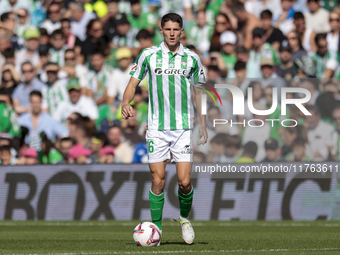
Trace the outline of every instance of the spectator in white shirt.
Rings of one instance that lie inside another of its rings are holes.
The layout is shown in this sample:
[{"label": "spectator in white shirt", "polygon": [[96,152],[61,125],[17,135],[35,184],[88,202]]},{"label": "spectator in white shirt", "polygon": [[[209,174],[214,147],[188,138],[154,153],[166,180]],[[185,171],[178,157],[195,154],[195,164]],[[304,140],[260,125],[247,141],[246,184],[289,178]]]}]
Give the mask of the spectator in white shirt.
[{"label": "spectator in white shirt", "polygon": [[74,2],[70,3],[69,7],[71,14],[72,21],[71,22],[71,32],[81,40],[84,41],[86,38],[86,27],[89,21],[96,18],[96,16],[94,13],[90,13],[86,12],[84,8],[84,4],[80,2]]},{"label": "spectator in white shirt", "polygon": [[59,104],[57,109],[55,113],[54,113],[52,117],[59,122],[61,122],[66,128],[67,124],[66,121],[69,116],[74,112],[79,112],[82,116],[86,116],[95,121],[98,117],[98,109],[96,105],[93,100],[88,97],[81,95],[81,88],[80,84],[79,79],[75,78],[71,78],[68,82],[67,88],[69,95],[70,101],[63,101]]},{"label": "spectator in white shirt", "polygon": [[84,65],[78,64],[77,65],[76,58],[76,54],[74,49],[67,49],[64,54],[64,59],[65,65],[61,67],[61,70],[65,71],[68,75],[68,77],[74,77],[78,78],[80,83],[81,87],[87,87],[88,83],[86,77],[89,71]]},{"label": "spectator in white shirt", "polygon": [[48,19],[47,19],[42,23],[41,28],[45,28],[48,32],[50,34],[52,34],[53,31],[61,28],[61,22],[60,22],[62,17],[61,8],[60,4],[56,2],[52,2],[50,6],[48,7],[47,14]]},{"label": "spectator in white shirt", "polygon": [[306,108],[311,114],[304,117],[306,118],[305,127],[308,129],[307,134],[311,150],[311,155],[308,155],[315,161],[324,161],[328,159],[329,152],[333,145],[332,136],[332,132],[334,131],[334,127],[332,125],[321,120],[321,115],[319,110],[316,106],[312,105],[307,105]]},{"label": "spectator in white shirt", "polygon": [[340,24],[339,25],[340,18],[340,14],[334,11],[330,13],[329,20],[331,30],[327,35],[328,50],[336,52],[338,51],[339,38]]},{"label": "spectator in white shirt", "polygon": [[116,55],[116,59],[118,60],[119,68],[113,70],[112,75],[113,79],[114,77],[114,82],[110,83],[108,89],[108,103],[111,107],[116,101],[122,101],[123,95],[126,87],[131,77],[129,73],[132,67],[132,53],[130,49],[126,47],[122,47],[117,50]]},{"label": "spectator in white shirt", "polygon": [[29,61],[35,66],[39,64],[40,63],[40,59],[38,51],[39,45],[39,41],[40,33],[38,29],[36,28],[28,28],[28,29],[24,31],[23,36],[24,37],[26,46],[20,50],[15,54],[15,61],[16,71],[20,71],[22,63]]},{"label": "spectator in white shirt", "polygon": [[307,28],[311,28],[313,30],[317,33],[325,33],[330,31],[329,16],[329,12],[326,10],[320,7],[320,0],[307,0],[307,5],[309,9],[309,12],[305,12],[304,16],[305,16]]}]

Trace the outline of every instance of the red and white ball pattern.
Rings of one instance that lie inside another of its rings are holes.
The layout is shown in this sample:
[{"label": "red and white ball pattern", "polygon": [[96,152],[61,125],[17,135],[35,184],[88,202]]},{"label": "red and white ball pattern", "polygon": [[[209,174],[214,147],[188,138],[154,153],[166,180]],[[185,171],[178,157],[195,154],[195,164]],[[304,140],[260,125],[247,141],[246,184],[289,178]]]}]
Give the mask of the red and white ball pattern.
[{"label": "red and white ball pattern", "polygon": [[153,223],[149,222],[142,222],[135,227],[133,234],[133,238],[137,246],[156,246],[160,240],[161,236],[159,228]]}]

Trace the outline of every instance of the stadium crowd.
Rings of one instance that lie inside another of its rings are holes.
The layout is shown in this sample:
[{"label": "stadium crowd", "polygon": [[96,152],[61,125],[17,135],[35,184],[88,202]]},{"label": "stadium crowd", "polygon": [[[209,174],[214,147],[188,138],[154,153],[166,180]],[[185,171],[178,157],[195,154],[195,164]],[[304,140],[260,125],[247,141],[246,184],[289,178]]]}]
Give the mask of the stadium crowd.
[{"label": "stadium crowd", "polygon": [[[120,103],[129,80],[134,61],[142,50],[162,42],[163,38],[159,31],[160,19],[167,12],[179,13],[184,19],[184,33],[180,40],[183,45],[199,54],[202,60],[208,85],[228,83],[237,86],[244,91],[251,87],[253,108],[263,110],[271,108],[274,90],[284,87],[301,87],[311,91],[311,99],[304,107],[313,114],[305,116],[295,105],[287,105],[287,115],[282,114],[280,105],[268,116],[256,115],[247,110],[248,98],[245,99],[245,115],[233,115],[232,96],[227,90],[219,89],[222,105],[208,97],[207,117],[208,143],[203,146],[196,146],[199,137],[197,124],[194,130],[194,162],[244,162],[313,161],[340,160],[340,96],[339,92],[340,64],[340,10],[338,1],[331,0],[106,0],[0,0],[0,161],[2,165],[117,163],[147,163],[147,148],[145,139],[148,105],[148,89],[145,81],[138,87],[132,103],[136,116],[123,121],[120,112]],[[282,127],[279,121],[271,123],[265,119],[284,119],[295,119],[298,125],[294,127]],[[214,119],[221,119],[241,123],[253,120],[252,125],[214,125]],[[297,93],[289,93],[291,99],[305,96]]]}]

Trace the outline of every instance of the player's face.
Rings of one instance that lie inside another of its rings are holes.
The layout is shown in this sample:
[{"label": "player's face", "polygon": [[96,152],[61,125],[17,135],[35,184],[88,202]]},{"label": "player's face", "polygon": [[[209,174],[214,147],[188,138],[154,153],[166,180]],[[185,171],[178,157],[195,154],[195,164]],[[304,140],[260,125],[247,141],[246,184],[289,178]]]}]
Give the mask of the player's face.
[{"label": "player's face", "polygon": [[170,47],[173,47],[179,43],[180,37],[184,30],[184,29],[180,27],[179,23],[170,21],[169,21],[165,23],[163,28],[160,29],[160,31],[164,37],[164,40],[166,44]]}]

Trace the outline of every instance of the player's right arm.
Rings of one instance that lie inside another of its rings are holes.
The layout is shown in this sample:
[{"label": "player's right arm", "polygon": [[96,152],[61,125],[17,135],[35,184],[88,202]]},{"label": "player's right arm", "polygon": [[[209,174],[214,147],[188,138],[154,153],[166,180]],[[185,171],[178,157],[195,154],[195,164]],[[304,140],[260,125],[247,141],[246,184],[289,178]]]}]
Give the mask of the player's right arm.
[{"label": "player's right arm", "polygon": [[133,77],[131,77],[128,85],[125,90],[123,97],[122,106],[122,118],[124,119],[128,119],[129,117],[133,117],[133,109],[130,103],[132,100],[135,94],[135,90],[138,85],[139,85],[140,82],[141,81]]}]

